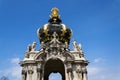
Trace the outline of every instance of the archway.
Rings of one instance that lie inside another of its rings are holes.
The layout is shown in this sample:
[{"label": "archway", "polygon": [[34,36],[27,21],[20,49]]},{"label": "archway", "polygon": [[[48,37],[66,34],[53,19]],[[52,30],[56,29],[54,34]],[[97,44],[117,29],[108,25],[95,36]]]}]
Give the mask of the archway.
[{"label": "archway", "polygon": [[44,80],[49,80],[49,77],[50,73],[55,73],[59,72],[61,74],[62,78],[62,80],[65,80],[65,72],[64,63],[59,59],[50,59],[45,63],[44,70]]}]

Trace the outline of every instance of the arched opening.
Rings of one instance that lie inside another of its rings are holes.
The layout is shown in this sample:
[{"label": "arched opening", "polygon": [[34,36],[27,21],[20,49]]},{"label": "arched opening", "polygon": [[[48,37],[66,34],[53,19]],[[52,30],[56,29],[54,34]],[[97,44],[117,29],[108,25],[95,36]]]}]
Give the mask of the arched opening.
[{"label": "arched opening", "polygon": [[59,59],[52,59],[48,60],[45,64],[44,69],[44,80],[49,80],[49,77],[51,73],[60,73],[62,77],[62,80],[65,80],[65,70],[63,62]]},{"label": "arched opening", "polygon": [[57,73],[50,73],[49,78],[49,80],[62,80],[62,77],[60,73],[59,72]]}]

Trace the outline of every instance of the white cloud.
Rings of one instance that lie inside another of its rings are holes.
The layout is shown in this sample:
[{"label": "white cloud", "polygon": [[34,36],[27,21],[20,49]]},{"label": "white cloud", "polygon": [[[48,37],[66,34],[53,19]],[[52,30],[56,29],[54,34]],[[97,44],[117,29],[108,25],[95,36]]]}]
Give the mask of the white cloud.
[{"label": "white cloud", "polygon": [[87,70],[88,68],[88,79],[91,80],[119,80],[120,78],[120,70],[118,66],[108,65],[106,67],[107,61],[108,60],[101,58],[97,58],[93,60],[94,61],[89,64]]},{"label": "white cloud", "polygon": [[21,68],[19,64],[18,63],[20,62],[20,58],[14,58],[10,59],[8,63],[10,64],[7,64],[11,66],[10,67],[6,69],[0,70],[0,76],[2,74],[4,76],[9,76],[7,77],[11,79],[9,80],[22,80],[20,79],[21,77]]},{"label": "white cloud", "polygon": [[92,75],[88,75],[88,79],[91,80],[119,80],[120,78],[120,72],[117,73],[112,70],[110,71],[103,71]]},{"label": "white cloud", "polygon": [[14,58],[13,58],[10,60],[12,64],[13,63],[18,64],[20,62],[20,58],[16,58],[18,57]]},{"label": "white cloud", "polygon": [[10,76],[17,79],[20,79],[21,72],[21,68],[18,66],[13,66],[9,68],[5,70],[4,69],[2,73],[8,76]]},{"label": "white cloud", "polygon": [[102,67],[100,67],[100,64],[106,61],[102,58],[95,58],[91,63],[90,61],[90,65],[89,63],[87,70],[88,68],[88,72],[90,76],[91,75],[97,74],[103,71],[105,69]]},{"label": "white cloud", "polygon": [[101,58],[96,58],[98,59],[94,59],[94,62],[97,62],[95,63],[100,62]]},{"label": "white cloud", "polygon": [[[94,66],[91,66],[87,68],[88,70],[88,79],[91,80],[105,80],[104,77],[105,79],[105,75],[103,75],[104,73],[104,69],[102,67],[98,67],[93,65]],[[107,78],[106,80],[108,80]]]},{"label": "white cloud", "polygon": [[86,68],[88,69],[88,74],[91,75],[97,74],[102,71],[102,69],[98,67],[90,67]]},{"label": "white cloud", "polygon": [[96,60],[95,58],[93,62],[95,63],[104,62],[106,60],[102,58],[96,58]]}]

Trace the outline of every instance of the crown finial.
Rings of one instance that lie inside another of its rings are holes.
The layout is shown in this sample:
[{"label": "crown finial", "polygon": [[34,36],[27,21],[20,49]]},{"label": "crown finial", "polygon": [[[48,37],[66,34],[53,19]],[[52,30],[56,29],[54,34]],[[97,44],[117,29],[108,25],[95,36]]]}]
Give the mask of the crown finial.
[{"label": "crown finial", "polygon": [[50,18],[57,17],[55,18],[60,18],[60,16],[58,12],[59,12],[58,8],[54,7],[56,8],[52,8]]}]

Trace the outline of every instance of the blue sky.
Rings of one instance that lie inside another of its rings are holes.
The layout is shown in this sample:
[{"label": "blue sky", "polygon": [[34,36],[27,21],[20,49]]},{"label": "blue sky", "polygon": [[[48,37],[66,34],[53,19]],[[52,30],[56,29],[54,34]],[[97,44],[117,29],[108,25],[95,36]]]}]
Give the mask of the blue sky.
[{"label": "blue sky", "polygon": [[[10,80],[20,80],[20,66],[18,65],[19,61],[23,59],[24,57],[24,53],[28,44],[32,43],[35,40],[37,43],[37,49],[39,50],[40,47],[39,42],[37,35],[37,30],[38,28],[43,26],[48,21],[51,9],[51,8],[55,7],[59,8],[60,13],[62,21],[65,24],[70,28],[72,29],[73,33],[71,40],[76,39],[78,43],[81,43],[86,58],[90,63],[87,68],[88,68],[88,79],[91,80],[119,80],[120,78],[120,25],[120,0],[0,0],[0,55],[1,53],[0,60],[0,77],[3,76],[8,76]],[[53,79],[56,76],[52,76]]]}]

